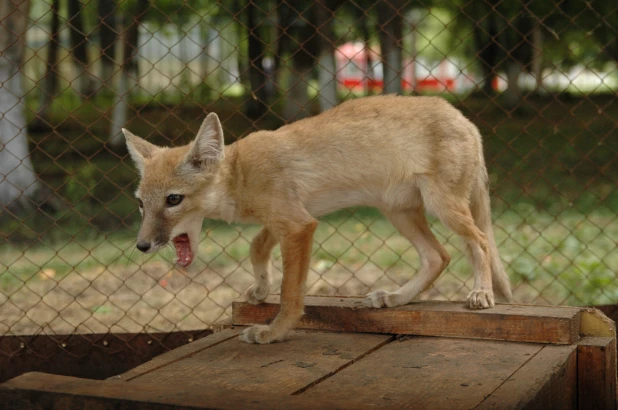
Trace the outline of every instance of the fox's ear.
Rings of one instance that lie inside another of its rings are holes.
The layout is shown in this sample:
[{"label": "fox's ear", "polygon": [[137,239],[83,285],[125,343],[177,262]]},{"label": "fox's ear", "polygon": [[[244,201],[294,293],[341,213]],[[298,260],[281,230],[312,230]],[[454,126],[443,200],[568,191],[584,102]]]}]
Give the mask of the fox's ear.
[{"label": "fox's ear", "polygon": [[145,164],[145,160],[151,158],[155,151],[161,149],[155,145],[150,143],[143,139],[136,136],[129,131],[123,128],[122,131],[125,136],[128,150],[140,174],[143,175]]},{"label": "fox's ear", "polygon": [[224,157],[224,140],[223,131],[218,116],[214,113],[210,113],[203,122],[194,141],[192,142],[188,152],[181,166],[186,170],[201,171],[210,166],[219,163]]}]

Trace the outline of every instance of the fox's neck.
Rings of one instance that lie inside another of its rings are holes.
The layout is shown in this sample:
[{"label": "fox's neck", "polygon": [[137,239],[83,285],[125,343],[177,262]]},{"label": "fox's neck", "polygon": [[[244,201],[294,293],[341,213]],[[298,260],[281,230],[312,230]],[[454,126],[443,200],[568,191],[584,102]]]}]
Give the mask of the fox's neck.
[{"label": "fox's neck", "polygon": [[224,159],[220,165],[219,172],[210,188],[202,206],[204,218],[222,220],[230,223],[239,220],[239,202],[236,196],[235,187],[238,186],[238,180],[239,174],[237,170],[237,153],[236,144],[232,144],[224,147]]}]

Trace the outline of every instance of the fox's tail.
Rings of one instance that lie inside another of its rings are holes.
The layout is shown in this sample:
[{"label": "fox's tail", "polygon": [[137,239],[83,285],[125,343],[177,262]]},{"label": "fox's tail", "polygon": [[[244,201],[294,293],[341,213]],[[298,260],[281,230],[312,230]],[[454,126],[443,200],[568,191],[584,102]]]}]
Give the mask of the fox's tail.
[{"label": "fox's tail", "polygon": [[512,302],[512,293],[509,279],[507,274],[502,265],[495,241],[492,224],[490,202],[488,188],[488,177],[484,161],[482,161],[481,166],[482,171],[479,176],[479,180],[473,190],[471,201],[471,209],[473,217],[477,226],[486,236],[488,242],[493,288],[496,295],[507,302]]}]

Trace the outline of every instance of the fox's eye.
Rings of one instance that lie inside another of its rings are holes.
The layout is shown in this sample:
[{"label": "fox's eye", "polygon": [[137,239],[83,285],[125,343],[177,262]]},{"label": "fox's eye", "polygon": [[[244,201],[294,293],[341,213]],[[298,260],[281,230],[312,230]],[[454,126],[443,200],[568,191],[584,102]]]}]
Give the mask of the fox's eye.
[{"label": "fox's eye", "polygon": [[143,203],[141,199],[138,199],[138,204],[139,208],[143,208]]},{"label": "fox's eye", "polygon": [[184,195],[174,194],[170,194],[172,195],[167,196],[166,202],[167,206],[176,206],[180,204],[184,198]]}]

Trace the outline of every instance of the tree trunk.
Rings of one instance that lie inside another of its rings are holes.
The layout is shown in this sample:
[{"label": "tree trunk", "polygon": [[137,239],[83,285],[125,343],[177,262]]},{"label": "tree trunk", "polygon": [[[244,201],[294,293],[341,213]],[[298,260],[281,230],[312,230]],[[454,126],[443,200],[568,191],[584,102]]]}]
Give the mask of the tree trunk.
[{"label": "tree trunk", "polygon": [[[496,74],[498,61],[499,46],[497,42],[497,34],[496,17],[495,12],[481,9],[488,14],[482,22],[475,22],[473,29],[473,36],[477,57],[480,63],[483,76],[483,82],[482,87],[483,93],[487,96],[493,96],[495,93],[493,86],[493,80]],[[480,18],[481,12],[478,12]]]},{"label": "tree trunk", "polygon": [[543,64],[543,34],[540,23],[537,20],[534,25],[532,37],[533,37],[533,42],[532,71],[536,81],[535,86],[535,93],[539,93],[543,92],[543,80],[542,76]]},{"label": "tree trunk", "polygon": [[28,20],[29,0],[0,0],[0,51],[0,109],[0,206],[14,210],[18,210],[29,207],[28,197],[33,196],[40,187],[32,165],[28,145],[27,126],[24,108],[24,94],[21,82],[21,68],[26,43],[25,36]]},{"label": "tree trunk", "polygon": [[234,45],[239,43],[239,34],[234,25],[229,25],[220,29],[218,43],[220,47],[219,52],[218,64],[219,68],[217,72],[216,80],[220,87],[220,90],[224,90],[231,84],[237,82],[244,70],[243,64],[245,60],[238,58],[238,54]]},{"label": "tree trunk", "polygon": [[[109,86],[114,85],[113,91],[114,97],[112,116],[110,126],[109,144],[114,147],[118,147],[122,145],[124,141],[123,134],[121,130],[126,125],[127,117],[129,95],[128,88],[128,75],[129,65],[125,59],[122,66],[122,73],[115,79],[117,80],[114,84],[113,77],[108,80]],[[125,41],[128,34],[128,30],[123,30],[123,24],[118,24],[118,28],[121,34],[119,38],[120,43],[124,48],[121,53],[125,57],[131,54],[126,52],[127,45]]]},{"label": "tree trunk", "polygon": [[103,88],[112,89],[111,85],[107,83],[112,81],[116,69],[115,56],[116,44],[118,35],[116,13],[116,5],[114,1],[110,0],[100,0],[98,3],[98,12],[99,38],[99,45],[101,56],[101,70],[100,79],[103,84]]},{"label": "tree trunk", "polygon": [[126,126],[128,115],[130,97],[136,86],[138,75],[138,66],[136,56],[138,49],[139,31],[139,27],[147,11],[149,4],[147,0],[138,0],[134,9],[125,17],[129,18],[125,30],[120,30],[121,34],[119,41],[123,48],[122,53],[123,58],[122,65],[122,74],[118,77],[114,94],[114,103],[110,128],[109,144],[114,147],[121,147],[124,143],[124,138],[121,129]]},{"label": "tree trunk", "polygon": [[38,116],[43,119],[49,118],[52,103],[56,96],[58,87],[58,74],[57,70],[59,42],[59,31],[60,27],[59,20],[59,0],[53,0],[51,6],[52,19],[50,29],[50,39],[47,48],[47,54],[46,73],[44,79],[38,84],[42,84],[42,87],[39,87],[40,97]]},{"label": "tree trunk", "polygon": [[264,55],[264,44],[260,35],[263,16],[258,16],[259,9],[254,1],[248,1],[246,8],[247,18],[248,44],[248,66],[251,97],[246,105],[246,115],[252,119],[259,119],[267,112],[268,108],[266,104],[266,87],[267,79],[262,62]]},{"label": "tree trunk", "polygon": [[400,94],[402,90],[402,18],[401,14],[400,1],[393,0],[388,2],[379,2],[377,6],[378,26],[383,70],[384,94]]},{"label": "tree trunk", "polygon": [[216,73],[220,63],[220,47],[214,47],[218,38],[218,32],[213,28],[213,22],[203,21],[200,24],[200,35],[203,41],[203,51],[200,55],[200,78],[204,88],[200,87],[200,98],[204,100],[209,100],[212,96],[213,85],[217,83],[213,80],[213,74]]},{"label": "tree trunk", "polygon": [[287,122],[291,122],[310,116],[310,106],[309,108],[310,99],[308,93],[308,83],[311,78],[312,65],[308,65],[303,62],[299,62],[298,59],[293,58],[294,62],[289,74],[287,88],[285,98],[283,117]]},{"label": "tree trunk", "polygon": [[77,92],[81,98],[88,97],[93,93],[94,83],[91,76],[87,51],[87,39],[84,27],[84,20],[82,10],[82,5],[80,0],[68,0],[68,21],[70,48],[74,63],[74,69],[77,74],[75,83],[75,87]]},{"label": "tree trunk", "polygon": [[312,78],[312,71],[315,65],[319,49],[316,33],[316,28],[312,25],[301,19],[297,19],[296,25],[292,26],[291,35],[294,37],[290,48],[294,50],[291,60],[292,64],[288,80],[288,86],[285,96],[283,117],[288,121],[292,121],[309,116],[311,111],[309,106],[310,100],[308,93],[308,88],[309,82]]},{"label": "tree trunk", "polygon": [[286,2],[282,2],[278,10],[279,18],[279,23],[277,26],[276,38],[278,39],[276,51],[274,57],[274,73],[275,79],[278,89],[283,90],[286,88],[282,85],[282,74],[284,71],[282,65],[282,59],[286,54],[290,52],[290,46],[292,38],[292,26],[294,23],[294,15],[292,10]]},{"label": "tree trunk", "polygon": [[361,37],[364,47],[363,53],[365,68],[365,77],[364,81],[365,87],[365,94],[369,95],[373,94],[373,84],[375,79],[375,75],[373,67],[374,62],[373,59],[373,54],[371,53],[370,42],[371,37],[369,31],[369,16],[361,10],[355,7],[356,12],[355,15],[356,20],[360,22],[361,26],[360,29]]},{"label": "tree trunk", "polygon": [[332,24],[334,11],[327,6],[325,0],[316,1],[315,25],[317,29],[317,35],[320,52],[318,62],[319,101],[321,110],[324,111],[337,105],[338,101],[337,90],[336,65],[334,53],[335,51],[335,42]]},{"label": "tree trunk", "polygon": [[114,147],[122,146],[124,139],[121,129],[126,126],[128,110],[129,108],[129,88],[128,84],[129,82],[126,73],[122,73],[119,77],[116,85],[113,110],[110,127],[110,131],[109,144]]},{"label": "tree trunk", "polygon": [[531,34],[534,32],[534,22],[528,14],[513,12],[511,16],[504,11],[503,15],[507,16],[508,20],[508,25],[503,19],[501,23],[503,24],[499,41],[501,46],[508,50],[505,62],[503,66],[507,77],[507,88],[504,94],[504,104],[507,109],[520,109],[521,99],[521,93],[518,81],[520,76],[525,67],[529,67],[532,61],[533,53]]},{"label": "tree trunk", "polygon": [[509,109],[514,109],[518,107],[521,99],[521,95],[520,88],[518,83],[519,77],[522,71],[521,63],[511,60],[506,63],[507,87],[504,93],[504,106]]},{"label": "tree trunk", "polygon": [[420,9],[412,9],[407,15],[407,20],[411,23],[410,38],[410,42],[411,70],[410,68],[411,76],[411,86],[413,91],[416,91],[417,87],[417,60],[418,56],[417,43],[417,25],[420,20]]},{"label": "tree trunk", "polygon": [[135,83],[139,75],[138,68],[138,63],[136,57],[138,51],[139,29],[148,10],[149,4],[148,0],[136,0],[135,9],[128,17],[124,44],[123,57],[123,70],[126,75],[130,76],[133,83]]}]

